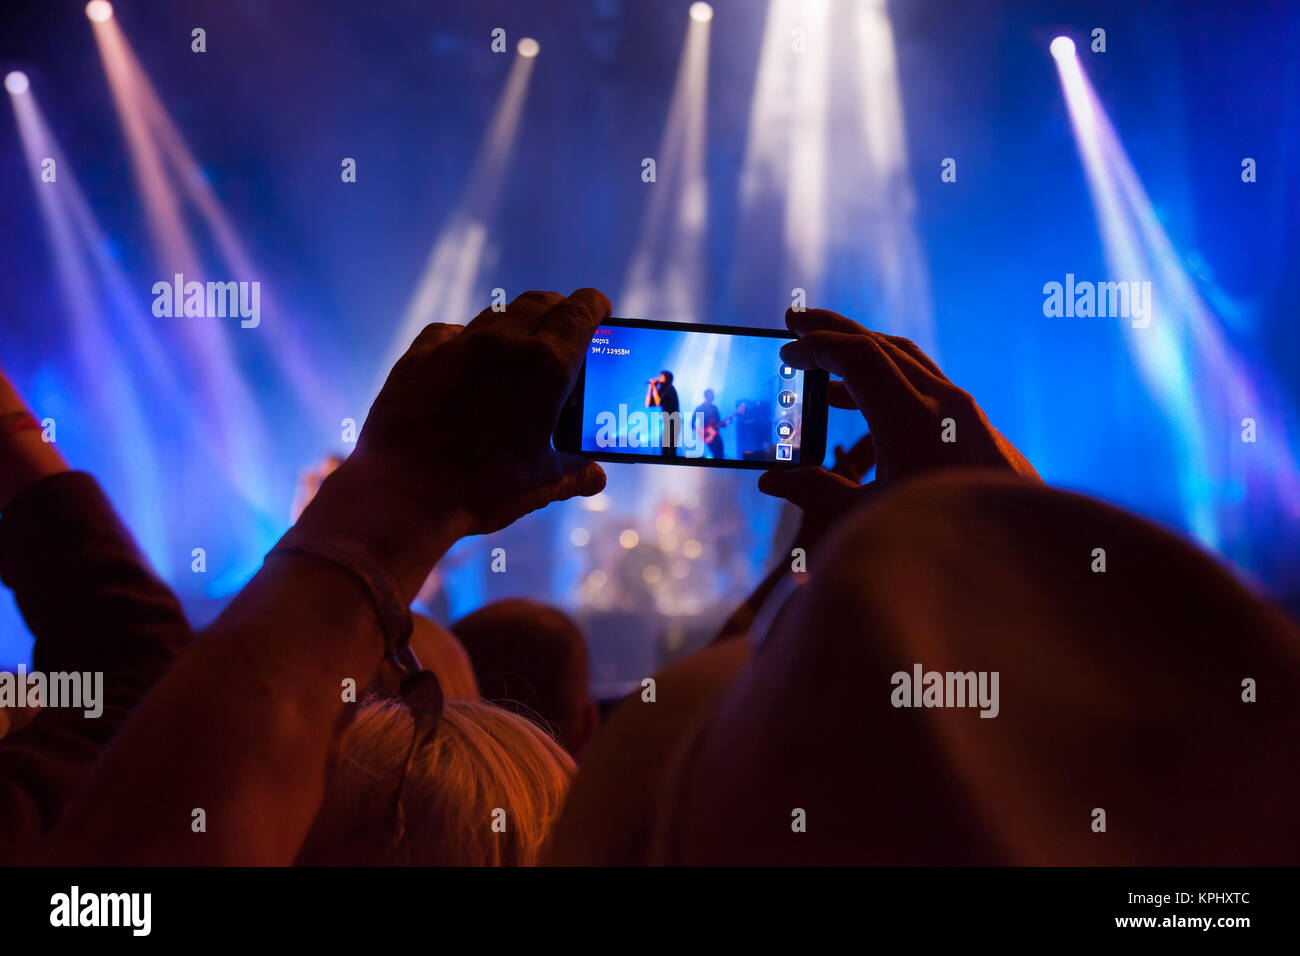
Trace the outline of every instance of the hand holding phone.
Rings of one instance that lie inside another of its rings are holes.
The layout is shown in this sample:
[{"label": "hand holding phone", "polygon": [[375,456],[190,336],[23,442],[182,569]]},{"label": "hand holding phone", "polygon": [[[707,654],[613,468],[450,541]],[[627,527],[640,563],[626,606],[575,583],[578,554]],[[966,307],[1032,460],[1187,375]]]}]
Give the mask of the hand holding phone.
[{"label": "hand holding phone", "polygon": [[[806,468],[788,473],[763,475],[758,490],[794,503],[816,527],[823,527],[894,479],[933,469],[969,465],[1008,469],[1032,481],[1042,481],[1025,457],[992,426],[972,396],[952,383],[932,359],[910,340],[870,330],[843,316],[825,310],[789,311],[786,317],[789,328],[799,336],[798,342],[783,346],[783,356],[793,364],[806,368],[824,368],[844,378],[831,384],[829,400],[834,407],[860,410],[870,428],[870,436],[841,460],[851,465],[860,451],[857,475],[845,469]],[[869,460],[876,465],[876,479],[864,486],[858,484]],[[942,440],[949,421],[960,441]]]},{"label": "hand holding phone", "polygon": [[[425,328],[394,367],[370,410],[353,454],[334,476],[363,470],[375,489],[368,496],[376,508],[404,523],[409,536],[415,537],[420,524],[455,524],[463,535],[496,531],[532,510],[575,495],[594,495],[604,487],[604,472],[590,460],[557,452],[550,443],[558,415],[585,355],[593,331],[609,313],[609,301],[596,289],[582,289],[567,297],[550,292],[527,291],[511,302],[503,313],[488,307],[464,327],[436,323]],[[473,414],[463,411],[472,400]]]}]

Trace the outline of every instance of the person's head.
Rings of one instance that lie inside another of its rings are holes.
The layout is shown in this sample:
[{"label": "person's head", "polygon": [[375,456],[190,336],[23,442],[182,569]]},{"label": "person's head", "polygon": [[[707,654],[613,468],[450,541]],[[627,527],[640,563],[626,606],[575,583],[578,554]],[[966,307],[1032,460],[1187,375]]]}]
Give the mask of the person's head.
[{"label": "person's head", "polygon": [[659,377],[660,384],[671,385],[673,381],[673,374],[667,370],[662,370]]},{"label": "person's head", "polygon": [[[413,614],[413,627],[409,647],[422,668],[430,671],[437,676],[445,700],[466,700],[475,701],[481,699],[471,662],[464,648],[453,634],[433,619],[420,614]],[[381,666],[371,686],[372,691],[391,697],[399,696],[400,674],[392,668]]]},{"label": "person's head", "polygon": [[706,403],[711,403],[714,401],[715,395],[714,391],[711,389],[706,389],[704,392],[704,399]]},{"label": "person's head", "polygon": [[460,641],[448,630],[433,619],[421,614],[414,614],[414,627],[411,639],[411,647],[422,667],[437,674],[446,700],[477,700],[481,697],[470,658]]},{"label": "person's head", "polygon": [[[1277,741],[1300,738],[1300,655],[1293,628],[1203,553],[1155,526],[1109,506],[989,469],[953,469],[896,485],[840,519],[798,587],[772,619],[761,647],[702,722],[680,742],[675,766],[663,776],[650,862],[677,865],[1279,865],[1300,852],[1293,822],[1300,775],[1279,769]],[[1277,696],[1242,704],[1242,678],[1265,672]],[[1100,542],[1110,554],[1108,574],[1092,566]],[[1268,781],[1264,787],[1237,786],[1242,779]]]},{"label": "person's head", "polygon": [[335,453],[331,453],[315,465],[307,468],[300,472],[291,507],[291,518],[295,523],[307,506],[315,497],[324,481],[342,464],[344,459]]},{"label": "person's head", "polygon": [[571,753],[579,755],[596,731],[598,711],[589,694],[588,655],[585,639],[574,621],[558,609],[530,600],[512,599],[489,604],[452,625],[452,630],[467,650],[482,694],[486,700],[497,701],[551,727]]},{"label": "person's head", "polygon": [[[563,803],[575,766],[560,746],[528,720],[481,701],[447,701],[434,736],[416,752],[403,785],[402,775],[413,740],[413,720],[406,703],[375,697],[362,704],[357,718],[344,732],[322,804],[297,859],[298,865],[535,865]],[[401,816],[394,813],[400,785]]]},{"label": "person's head", "polygon": [[628,696],[606,719],[597,738],[583,756],[582,764],[551,836],[544,865],[641,866],[650,863],[655,820],[662,797],[662,782],[673,769],[676,753],[752,658],[750,641],[739,637],[712,644],[696,653],[674,661],[653,675],[658,687],[672,689],[648,707],[637,693]]}]

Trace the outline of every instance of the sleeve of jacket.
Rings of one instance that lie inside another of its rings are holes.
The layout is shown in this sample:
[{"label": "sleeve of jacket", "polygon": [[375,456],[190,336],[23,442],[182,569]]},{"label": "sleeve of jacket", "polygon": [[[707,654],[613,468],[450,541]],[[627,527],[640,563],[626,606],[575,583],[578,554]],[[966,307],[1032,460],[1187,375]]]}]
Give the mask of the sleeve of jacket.
[{"label": "sleeve of jacket", "polygon": [[70,795],[141,699],[195,637],[174,594],[153,571],[93,477],[83,472],[66,472],[43,479],[18,495],[0,517],[0,579],[13,593],[18,608],[35,639],[32,672],[103,675],[96,707],[43,709],[35,719],[0,742],[0,864],[30,861]]}]

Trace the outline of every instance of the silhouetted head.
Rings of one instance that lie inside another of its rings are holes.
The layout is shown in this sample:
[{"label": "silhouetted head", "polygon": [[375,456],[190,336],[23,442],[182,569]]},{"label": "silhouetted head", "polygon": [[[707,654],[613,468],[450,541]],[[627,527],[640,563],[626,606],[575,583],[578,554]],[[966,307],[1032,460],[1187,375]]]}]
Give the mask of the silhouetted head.
[{"label": "silhouetted head", "polygon": [[673,381],[673,375],[670,371],[662,370],[659,376],[661,383],[670,385]]},{"label": "silhouetted head", "polygon": [[589,696],[588,653],[584,636],[572,619],[554,607],[528,600],[512,599],[489,604],[452,625],[452,630],[468,652],[482,696],[539,721],[545,728],[554,732],[573,755],[580,754],[595,732],[598,720],[596,705]]},{"label": "silhouetted head", "polygon": [[[1279,865],[1300,853],[1294,822],[1300,775],[1279,756],[1278,741],[1300,739],[1300,652],[1295,630],[1208,556],[1150,523],[1096,501],[984,469],[956,469],[893,486],[848,515],[819,549],[805,580],[776,614],[765,642],[696,731],[684,740],[660,795],[653,862],[674,864],[1081,865]],[[1263,673],[1275,692],[1254,698],[1252,679]]]},{"label": "silhouetted head", "polygon": [[710,403],[714,402],[715,394],[712,389],[706,389],[704,392],[704,398],[705,402]]},{"label": "silhouetted head", "polygon": [[653,675],[657,687],[665,691],[650,705],[639,692],[630,694],[608,717],[596,739],[583,755],[582,765],[553,831],[544,865],[641,866],[649,863],[654,820],[664,795],[662,785],[682,741],[709,711],[752,657],[750,643],[741,636],[715,644],[671,663]]}]

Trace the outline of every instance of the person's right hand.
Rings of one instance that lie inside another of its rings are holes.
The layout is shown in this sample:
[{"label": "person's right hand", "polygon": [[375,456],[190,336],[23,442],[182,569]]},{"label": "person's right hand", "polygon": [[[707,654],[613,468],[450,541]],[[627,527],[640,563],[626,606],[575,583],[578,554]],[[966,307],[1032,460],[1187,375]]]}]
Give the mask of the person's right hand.
[{"label": "person's right hand", "polygon": [[571,390],[598,324],[610,316],[610,302],[599,290],[582,289],[567,297],[551,292],[524,292],[499,313],[487,308],[465,327],[435,323],[426,327],[392,369],[363,426],[355,451],[324,483],[298,523],[305,533],[362,544],[398,578],[407,597],[413,597],[433,564],[456,538],[499,530],[530,511],[576,495],[591,496],[603,490],[606,476],[598,464],[582,456],[557,452],[550,441],[562,406]]},{"label": "person's right hand", "polygon": [[759,489],[827,518],[853,505],[877,486],[930,470],[967,465],[1006,469],[1034,481],[1042,481],[1022,454],[992,426],[972,396],[952,383],[926,354],[910,340],[869,330],[848,318],[826,310],[787,311],[787,327],[800,337],[782,348],[782,360],[799,369],[821,368],[844,379],[830,384],[830,405],[860,410],[868,424],[876,456],[876,480],[865,487],[818,467],[769,471],[760,478]]}]

